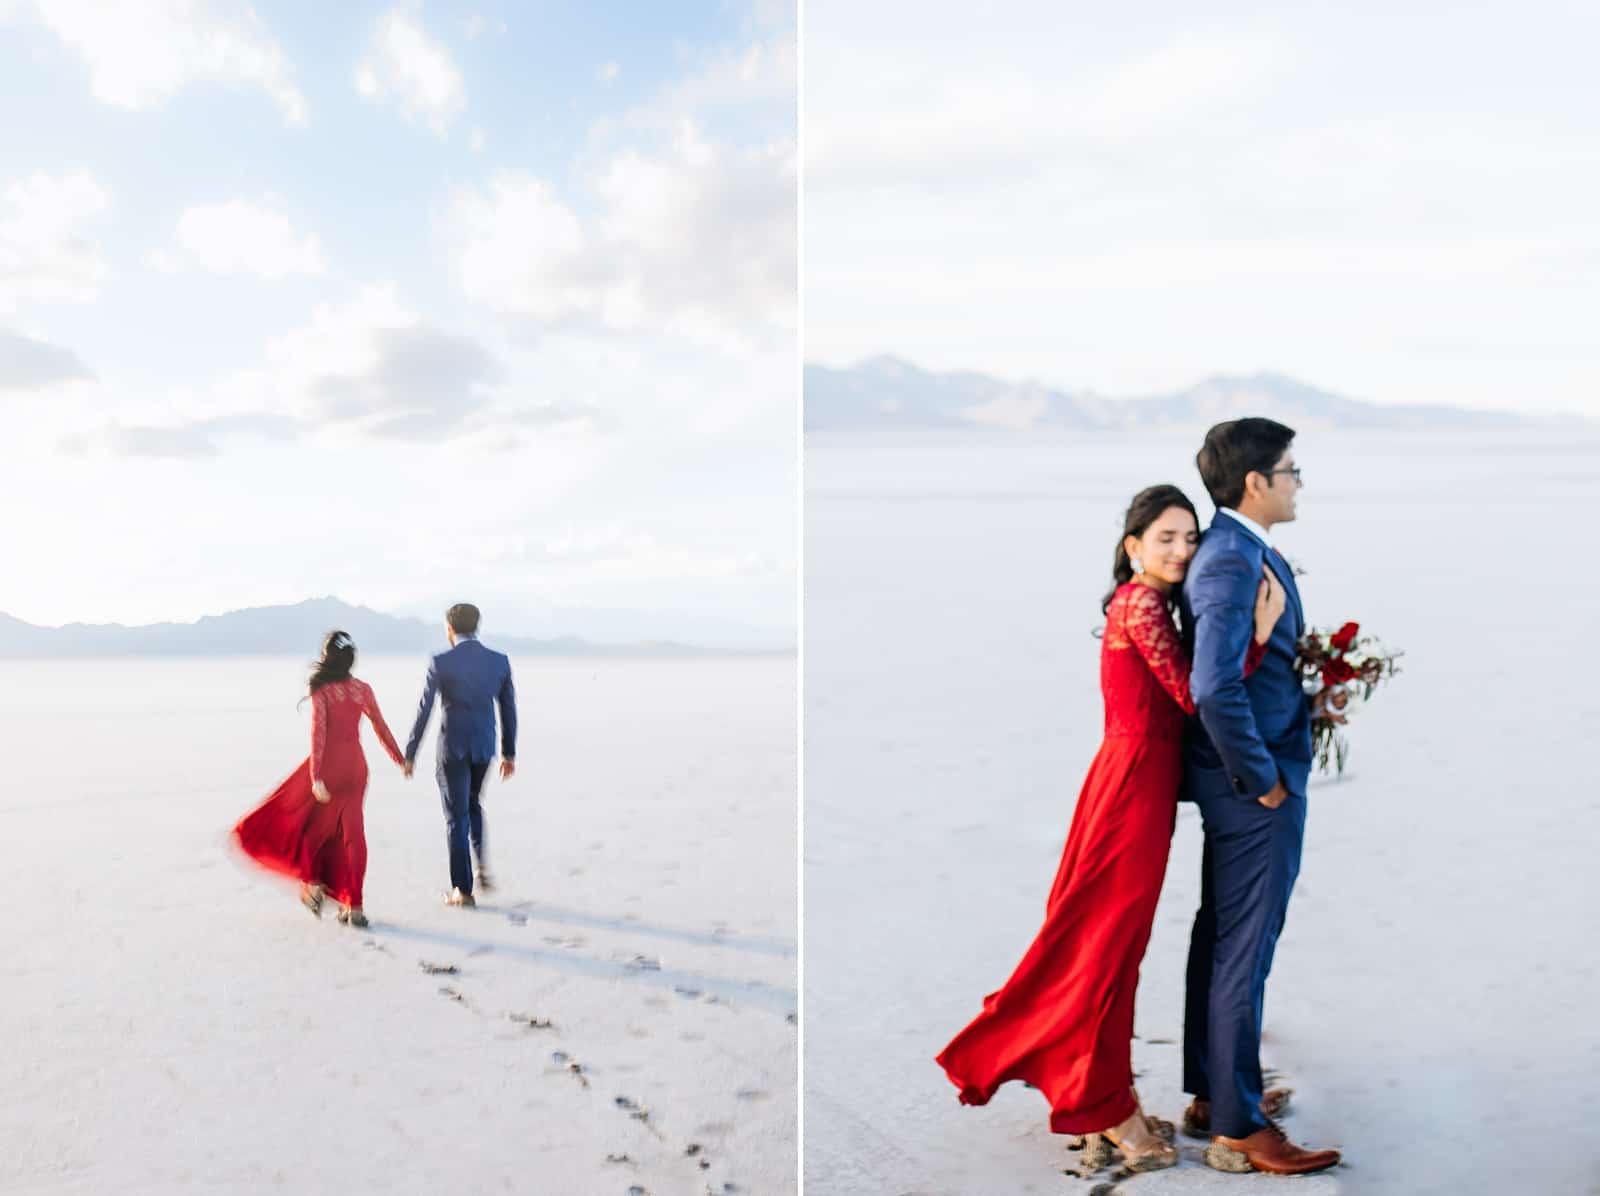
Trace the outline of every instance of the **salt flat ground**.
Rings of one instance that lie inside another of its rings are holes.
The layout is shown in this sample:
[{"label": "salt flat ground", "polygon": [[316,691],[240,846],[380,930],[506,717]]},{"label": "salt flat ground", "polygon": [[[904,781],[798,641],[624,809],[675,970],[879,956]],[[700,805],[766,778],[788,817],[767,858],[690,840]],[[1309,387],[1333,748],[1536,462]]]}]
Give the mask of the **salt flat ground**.
[{"label": "salt flat ground", "polygon": [[[515,1192],[557,1195],[785,1193],[796,1189],[795,660],[517,660],[522,725],[517,776],[489,782],[485,802],[498,889],[475,912],[442,908],[448,861],[429,736],[409,783],[363,732],[372,778],[367,797],[369,931],[311,919],[288,884],[236,859],[226,832],[306,756],[309,708],[295,709],[306,671],[300,660],[0,661],[0,716],[8,773],[0,800],[0,864],[9,898],[0,961],[0,1191],[24,1193],[298,1192],[303,1193]],[[421,660],[359,660],[402,745],[421,689]]]},{"label": "salt flat ground", "polygon": [[[1291,1135],[1347,1153],[1338,1171],[1292,1182],[1297,1194],[1600,1193],[1600,1129],[1593,1101],[1600,1061],[1596,843],[1600,812],[1592,749],[1599,704],[1592,631],[1600,593],[1600,436],[1559,429],[1448,436],[1302,433],[1296,454],[1307,472],[1299,522],[1278,529],[1277,542],[1306,572],[1300,583],[1313,625],[1356,619],[1405,651],[1404,672],[1353,725],[1354,754],[1343,782],[1313,783],[1304,864],[1267,993],[1265,1058],[1297,1091]],[[807,440],[805,738],[806,1191],[814,1196],[1011,1196],[1091,1189],[1060,1172],[1073,1158],[1048,1131],[1039,1094],[1011,1084],[986,1108],[964,1108],[932,1058],[1006,977],[1037,928],[1077,793],[1101,731],[1095,628],[1123,507],[1140,486],[1173,480],[1210,513],[1192,463],[1198,437],[885,440],[822,435]],[[1147,1109],[1173,1119],[1181,1110],[1182,971],[1199,878],[1200,826],[1192,807],[1182,806],[1140,993],[1134,1060]],[[1210,1172],[1183,1138],[1181,1168],[1118,1182],[1123,1193],[1266,1191],[1284,1180]]]}]

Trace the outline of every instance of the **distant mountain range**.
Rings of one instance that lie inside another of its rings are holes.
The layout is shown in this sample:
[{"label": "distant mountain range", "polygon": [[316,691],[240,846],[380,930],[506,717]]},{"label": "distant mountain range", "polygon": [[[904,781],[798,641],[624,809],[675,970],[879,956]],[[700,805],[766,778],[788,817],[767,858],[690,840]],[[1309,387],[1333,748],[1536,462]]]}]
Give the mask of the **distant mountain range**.
[{"label": "distant mountain range", "polygon": [[[0,658],[37,657],[275,655],[315,657],[327,632],[338,627],[350,633],[361,653],[371,655],[429,655],[447,647],[442,624],[392,616],[328,596],[295,604],[246,609],[202,618],[192,623],[162,623],[140,626],[76,623],[54,628],[35,626],[0,612]],[[486,626],[484,643],[514,655],[573,656],[683,656],[700,654],[703,649],[672,642],[600,644],[573,637],[545,639],[494,635]]]},{"label": "distant mountain range", "polygon": [[876,357],[844,370],[809,364],[804,369],[804,424],[811,431],[842,430],[965,428],[1094,430],[1188,428],[1253,414],[1277,419],[1301,430],[1316,427],[1381,428],[1474,428],[1522,425],[1530,421],[1514,414],[1422,405],[1385,405],[1344,398],[1279,374],[1217,375],[1176,393],[1139,398],[1111,399],[1089,393],[1071,393],[1031,383],[1015,384],[975,372],[932,373],[892,357]]}]

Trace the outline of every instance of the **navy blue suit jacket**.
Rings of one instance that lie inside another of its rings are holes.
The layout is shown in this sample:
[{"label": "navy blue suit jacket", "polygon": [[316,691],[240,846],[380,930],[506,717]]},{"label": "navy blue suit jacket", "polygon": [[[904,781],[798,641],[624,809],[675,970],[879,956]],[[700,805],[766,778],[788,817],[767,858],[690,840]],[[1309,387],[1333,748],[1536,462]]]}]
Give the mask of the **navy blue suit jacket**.
[{"label": "navy blue suit jacket", "polygon": [[[1287,791],[1304,796],[1312,762],[1309,703],[1295,668],[1296,646],[1306,624],[1299,594],[1289,565],[1233,518],[1219,513],[1201,540],[1181,590],[1184,636],[1192,664],[1191,691],[1198,712],[1186,729],[1184,797],[1191,799],[1228,794],[1251,801],[1270,792],[1281,778]],[[1247,679],[1243,674],[1244,658],[1254,634],[1254,605],[1265,559],[1287,591],[1288,603],[1271,636],[1262,662]]]},{"label": "navy blue suit jacket", "polygon": [[475,639],[461,639],[451,650],[432,657],[417,715],[405,751],[405,759],[414,760],[437,694],[442,708],[438,759],[464,759],[474,763],[487,763],[496,756],[496,704],[500,715],[500,755],[514,759],[517,724],[514,688],[508,656],[484,647]]}]

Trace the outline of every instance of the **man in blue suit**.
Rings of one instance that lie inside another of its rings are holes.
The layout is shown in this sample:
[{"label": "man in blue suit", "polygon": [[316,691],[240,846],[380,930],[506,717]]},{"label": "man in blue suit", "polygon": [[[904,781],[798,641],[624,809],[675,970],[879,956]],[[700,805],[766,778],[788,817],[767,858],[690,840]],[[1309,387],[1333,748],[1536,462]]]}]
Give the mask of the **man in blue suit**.
[{"label": "man in blue suit", "polygon": [[[1212,1135],[1205,1161],[1221,1170],[1299,1174],[1334,1166],[1339,1152],[1306,1150],[1291,1142],[1271,1118],[1288,1094],[1264,1093],[1259,1056],[1264,989],[1300,863],[1312,753],[1309,706],[1294,662],[1305,619],[1292,569],[1271,544],[1271,527],[1294,519],[1301,480],[1292,455],[1293,430],[1270,419],[1244,418],[1212,427],[1197,457],[1198,471],[1218,511],[1193,558],[1180,596],[1192,664],[1191,689],[1197,709],[1184,738],[1184,797],[1199,804],[1205,833],[1201,902],[1193,927],[1188,965],[1185,1037],[1185,1089],[1196,1098],[1183,1119],[1188,1132]],[[1253,634],[1253,607],[1264,563],[1275,572],[1290,598],[1257,669],[1245,678],[1244,659]]]},{"label": "man in blue suit", "polygon": [[517,722],[514,690],[508,657],[483,646],[476,640],[481,612],[472,604],[456,604],[446,614],[446,634],[452,648],[432,658],[415,721],[405,751],[404,774],[408,779],[437,694],[442,706],[436,770],[447,826],[452,890],[446,898],[448,905],[474,907],[472,857],[476,853],[478,885],[486,891],[492,887],[485,866],[484,821],[480,798],[483,784],[496,753],[495,706],[499,707],[501,780],[513,776]]}]

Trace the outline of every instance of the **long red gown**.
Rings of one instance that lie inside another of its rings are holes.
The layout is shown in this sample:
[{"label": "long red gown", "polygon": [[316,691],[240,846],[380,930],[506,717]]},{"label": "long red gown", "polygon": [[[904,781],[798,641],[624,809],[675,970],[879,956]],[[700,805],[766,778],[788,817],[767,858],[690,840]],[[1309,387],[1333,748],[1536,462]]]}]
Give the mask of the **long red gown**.
[{"label": "long red gown", "polygon": [[[1100,658],[1106,731],[1080,793],[1042,928],[1005,986],[985,998],[983,1012],[937,1056],[964,1104],[985,1105],[1002,1082],[1019,1079],[1042,1091],[1051,1108],[1050,1127],[1056,1133],[1089,1133],[1115,1126],[1135,1112],[1131,1051],[1137,981],[1165,872],[1182,772],[1181,739],[1186,715],[1195,712],[1189,689],[1189,665],[1163,594],[1137,581],[1119,586],[1108,609]],[[1259,663],[1264,650],[1253,642],[1244,666],[1247,674]]]},{"label": "long red gown", "polygon": [[[369,685],[353,677],[321,686],[312,696],[313,713],[310,756],[259,806],[236,825],[233,834],[241,849],[264,867],[308,883],[321,883],[338,903],[361,908],[367,852],[364,834],[363,809],[368,770],[359,735],[362,714],[369,718],[387,754],[398,765],[404,758],[383,718]],[[328,803],[317,803],[311,788],[319,778],[331,794]]]}]

